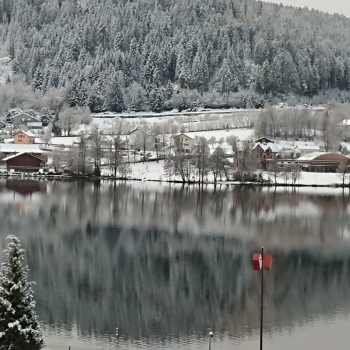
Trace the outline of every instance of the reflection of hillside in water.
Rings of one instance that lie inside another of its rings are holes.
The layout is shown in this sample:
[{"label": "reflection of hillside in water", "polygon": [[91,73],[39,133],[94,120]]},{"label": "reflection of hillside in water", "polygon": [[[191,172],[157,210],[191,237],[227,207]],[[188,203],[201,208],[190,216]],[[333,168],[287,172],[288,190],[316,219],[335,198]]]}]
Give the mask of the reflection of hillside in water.
[{"label": "reflection of hillside in water", "polygon": [[143,336],[178,337],[192,332],[203,333],[209,327],[234,334],[244,334],[257,327],[258,293],[259,276],[251,271],[250,262],[251,253],[262,244],[275,255],[275,267],[267,275],[266,316],[267,328],[284,327],[319,314],[332,313],[339,309],[350,310],[349,273],[349,197],[340,195],[334,196],[311,195],[298,192],[265,191],[252,189],[236,190],[228,187],[204,190],[193,187],[167,187],[146,185],[49,182],[46,193],[40,193],[33,206],[27,206],[24,213],[19,214],[0,198],[1,236],[17,231],[26,249],[32,277],[37,281],[36,293],[41,317],[47,324],[70,324],[75,320],[82,330],[112,335],[117,325],[124,337],[137,338]]},{"label": "reflection of hillside in water", "polygon": [[[60,242],[44,245],[41,238],[33,239],[28,246],[28,255],[32,275],[37,277],[37,295],[40,315],[46,323],[70,324],[74,320],[83,329],[100,334],[113,333],[115,327],[119,325],[122,336],[135,339],[143,336],[151,338],[158,336],[162,338],[183,336],[193,332],[203,334],[210,326],[217,331],[228,330],[232,335],[244,334],[258,327],[259,277],[251,271],[250,257],[255,247],[227,239],[173,235],[152,229],[143,231],[113,227],[96,228],[92,227],[88,230],[72,232]],[[286,254],[273,251],[275,258],[275,268],[266,275],[266,316],[267,328],[281,328],[326,313],[333,313],[337,310],[350,310],[350,292],[349,257],[329,260],[320,260],[309,253],[297,252]]]}]

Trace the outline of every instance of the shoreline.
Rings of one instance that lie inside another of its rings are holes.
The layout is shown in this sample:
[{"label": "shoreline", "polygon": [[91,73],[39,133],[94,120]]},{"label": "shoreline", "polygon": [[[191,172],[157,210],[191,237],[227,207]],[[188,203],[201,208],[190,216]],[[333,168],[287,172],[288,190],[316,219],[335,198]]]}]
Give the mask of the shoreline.
[{"label": "shoreline", "polygon": [[344,184],[339,183],[327,184],[304,184],[296,183],[298,184],[282,183],[258,182],[247,182],[243,183],[236,181],[206,181],[202,182],[194,181],[171,180],[149,179],[134,177],[130,177],[126,178],[110,176],[100,176],[88,175],[84,176],[64,175],[36,175],[30,176],[26,174],[0,174],[0,178],[16,180],[46,180],[75,181],[79,180],[96,181],[109,181],[132,182],[147,182],[165,184],[163,183],[174,184],[180,184],[190,186],[205,186],[203,185],[222,186],[249,187],[274,188],[272,187],[279,188],[283,187],[288,188],[303,188],[307,187],[318,188],[337,188],[350,189],[350,183]]}]

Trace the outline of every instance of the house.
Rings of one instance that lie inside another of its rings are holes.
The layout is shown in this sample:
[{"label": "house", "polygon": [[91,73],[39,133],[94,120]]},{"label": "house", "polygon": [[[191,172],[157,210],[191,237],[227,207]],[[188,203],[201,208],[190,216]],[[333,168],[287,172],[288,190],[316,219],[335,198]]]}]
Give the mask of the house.
[{"label": "house", "polygon": [[151,135],[145,131],[139,128],[134,129],[134,130],[127,134],[127,141],[128,145],[134,149],[141,149],[145,148],[147,151],[147,145],[150,143],[151,139]]},{"label": "house", "polygon": [[36,135],[35,135],[29,131],[20,131],[14,134],[14,144],[34,144]]},{"label": "house", "polygon": [[319,145],[317,145],[313,142],[295,142],[295,146],[294,151],[295,158],[297,158],[303,155],[311,153],[320,152],[321,150]]},{"label": "house", "polygon": [[15,127],[19,127],[21,125],[25,126],[29,129],[42,129],[42,123],[40,119],[29,114],[25,113],[20,113],[13,117],[13,124]]},{"label": "house", "polygon": [[321,152],[320,146],[316,144],[312,141],[290,141],[280,140],[282,141],[278,141],[278,144],[281,148],[280,155],[281,153],[282,158],[288,158],[295,159],[305,154],[317,152]]},{"label": "house", "polygon": [[41,168],[45,166],[45,160],[43,159],[28,153],[22,152],[24,153],[20,153],[13,155],[7,157],[2,160],[6,165],[8,171],[36,172]]},{"label": "house", "polygon": [[272,164],[281,159],[280,153],[282,149],[278,144],[271,140],[267,138],[263,137],[254,141],[255,144],[252,150],[252,156],[255,161],[257,169],[267,170],[270,164]]},{"label": "house", "polygon": [[191,153],[194,146],[194,139],[187,135],[183,133],[180,134],[175,136],[174,141],[175,139],[175,148],[177,153]]},{"label": "house", "polygon": [[350,158],[340,153],[314,152],[316,153],[310,153],[305,155],[295,160],[296,164],[300,164],[302,170],[309,172],[336,172],[341,164],[345,164],[345,166],[350,167]]}]

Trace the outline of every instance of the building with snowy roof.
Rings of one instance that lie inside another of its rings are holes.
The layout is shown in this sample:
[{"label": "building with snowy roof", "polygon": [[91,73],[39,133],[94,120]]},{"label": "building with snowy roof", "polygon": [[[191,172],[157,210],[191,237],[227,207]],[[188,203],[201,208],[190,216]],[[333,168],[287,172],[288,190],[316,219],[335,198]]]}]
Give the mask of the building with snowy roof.
[{"label": "building with snowy roof", "polygon": [[41,168],[45,166],[45,159],[25,152],[23,152],[13,155],[7,157],[2,160],[6,165],[8,171],[35,172],[36,172]]},{"label": "building with snowy roof", "polygon": [[278,141],[278,143],[281,148],[281,155],[283,155],[283,157],[289,157],[294,159],[298,158],[303,155],[311,153],[320,152],[321,150],[320,146],[316,144],[312,141],[290,141],[280,140],[282,141]]},{"label": "building with snowy roof", "polygon": [[252,150],[252,156],[256,165],[257,169],[267,170],[270,163],[274,163],[282,158],[280,153],[282,149],[278,144],[271,140],[263,136],[262,138],[255,140],[255,144]]},{"label": "building with snowy roof", "polygon": [[179,153],[187,153],[187,154],[191,153],[194,146],[194,139],[186,134],[185,133],[181,133],[181,134],[175,136],[175,139],[174,137],[176,151]]},{"label": "building with snowy roof", "polygon": [[340,153],[322,152],[315,152],[304,155],[294,161],[301,166],[302,170],[310,172],[336,172],[340,165],[342,164],[348,168],[350,168],[350,158]]},{"label": "building with snowy roof", "polygon": [[23,131],[21,130],[14,134],[14,144],[34,144],[36,135],[29,131]]},{"label": "building with snowy roof", "polygon": [[42,129],[42,123],[40,119],[39,118],[23,112],[18,114],[13,117],[13,124],[15,127],[19,127],[21,124],[29,129]]}]

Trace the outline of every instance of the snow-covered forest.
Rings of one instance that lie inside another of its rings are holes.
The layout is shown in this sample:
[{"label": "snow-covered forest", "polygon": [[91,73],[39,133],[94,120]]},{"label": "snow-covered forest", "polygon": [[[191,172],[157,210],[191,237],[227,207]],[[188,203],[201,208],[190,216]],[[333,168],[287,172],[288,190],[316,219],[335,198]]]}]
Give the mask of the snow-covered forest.
[{"label": "snow-covered forest", "polygon": [[290,104],[305,103],[326,103],[330,96],[341,101],[349,101],[350,69],[350,19],[343,16],[325,14],[318,11],[288,7],[251,0],[133,0],[106,0],[102,1],[86,0],[0,0],[1,37],[13,62],[14,75],[22,76],[26,84],[39,93],[48,94],[54,88],[64,93],[70,106],[89,106],[92,112],[107,110],[118,112],[125,110],[144,111],[148,110],[159,111],[176,108],[182,109],[203,106],[211,108],[240,107],[262,107],[266,101],[274,104],[282,101]]}]

